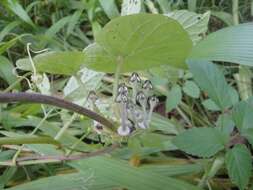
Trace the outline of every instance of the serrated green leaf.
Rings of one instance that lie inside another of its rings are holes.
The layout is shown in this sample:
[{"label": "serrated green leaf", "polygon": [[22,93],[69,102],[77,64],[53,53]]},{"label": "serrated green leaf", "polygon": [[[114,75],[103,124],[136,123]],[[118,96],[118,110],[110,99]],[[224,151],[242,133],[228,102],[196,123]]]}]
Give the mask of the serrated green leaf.
[{"label": "serrated green leaf", "polygon": [[[74,51],[76,52],[52,52],[40,54],[34,57],[33,60],[35,64],[35,66],[38,72],[46,72],[52,74],[57,74],[72,75],[74,74],[81,69],[81,65],[84,64],[86,57],[84,53],[82,52]],[[17,67],[22,70],[32,70],[31,64],[28,58],[24,58],[26,59],[19,59],[16,63]]]},{"label": "serrated green leaf", "polygon": [[194,98],[198,98],[200,94],[200,90],[199,87],[194,83],[196,82],[190,81],[186,81],[182,88],[184,92],[185,93],[189,96]]},{"label": "serrated green leaf", "polygon": [[231,115],[226,113],[225,114],[221,114],[216,122],[216,125],[218,128],[220,130],[226,135],[230,136],[234,129],[235,124],[234,123]]},{"label": "serrated green leaf", "polygon": [[202,60],[188,60],[188,63],[190,70],[193,74],[194,75],[194,79],[203,91],[207,92],[209,97],[211,98],[220,109],[224,110],[233,105],[237,102],[239,98],[237,93],[232,87],[228,85],[223,74],[219,68],[214,64],[210,62]]},{"label": "serrated green leaf", "polygon": [[253,119],[253,109],[252,105],[253,103],[253,99],[252,97],[247,100],[243,101],[242,101],[237,104],[233,107],[232,114],[233,121],[235,122],[235,125],[240,132],[241,135],[244,136],[253,146],[253,125],[252,127]]},{"label": "serrated green leaf", "polygon": [[210,157],[214,155],[218,152],[225,148],[225,145],[228,140],[220,131],[215,128],[208,127],[204,127],[202,128],[194,128],[187,130],[184,132],[178,135],[173,139],[173,143],[181,150],[189,154],[201,157]]},{"label": "serrated green leaf", "polygon": [[252,104],[253,102],[253,98],[251,97],[250,99],[243,101],[240,102],[234,106],[232,112],[232,116],[237,128],[238,128],[240,132],[242,132],[247,129],[252,128],[253,128],[252,124],[253,122],[253,116],[252,118],[253,110]]},{"label": "serrated green leaf", "polygon": [[225,161],[229,176],[233,183],[234,183],[241,189],[239,190],[244,190],[248,183],[251,176],[252,163],[250,162],[252,161],[250,152],[245,145],[239,144],[238,144],[227,152],[226,154]]},{"label": "serrated green leaf", "polygon": [[253,47],[253,40],[252,36],[253,30],[253,26],[250,22],[246,24],[240,24],[236,26],[226,28],[213,33],[199,43],[193,48],[189,58],[199,59],[213,61],[219,61],[235,63],[251,66],[253,65],[253,53],[252,55]]},{"label": "serrated green leaf", "polygon": [[172,109],[176,108],[181,101],[182,97],[182,94],[181,89],[179,85],[174,85],[168,93],[167,95],[166,102],[166,112],[170,112]]},{"label": "serrated green leaf", "polygon": [[185,66],[185,60],[192,46],[192,42],[184,29],[174,20],[162,15],[154,14],[137,14],[124,16],[114,19],[106,25],[96,37],[96,43],[86,49],[85,52],[87,56],[86,63],[89,68],[105,72],[114,73],[119,63],[121,65],[121,72],[128,72],[146,69],[164,64],[167,64],[172,66],[184,68]]},{"label": "serrated green leaf", "polygon": [[201,102],[204,107],[208,110],[213,111],[220,111],[220,109],[215,103],[215,102],[210,99],[206,99],[208,100],[205,100]]}]

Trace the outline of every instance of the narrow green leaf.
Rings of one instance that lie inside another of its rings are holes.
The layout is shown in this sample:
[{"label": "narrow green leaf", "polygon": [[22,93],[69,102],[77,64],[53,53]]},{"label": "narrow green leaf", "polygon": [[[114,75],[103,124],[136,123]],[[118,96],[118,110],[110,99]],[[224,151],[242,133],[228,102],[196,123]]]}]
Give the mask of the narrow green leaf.
[{"label": "narrow green leaf", "polygon": [[203,40],[193,48],[189,58],[199,59],[213,61],[221,61],[235,63],[244,65],[253,66],[253,53],[252,55],[253,49],[253,40],[252,36],[253,30],[253,23],[247,23],[245,24],[240,24],[236,26],[226,28],[210,34],[207,38]]},{"label": "narrow green leaf", "polygon": [[17,167],[8,167],[10,168],[6,168],[6,169],[0,177],[0,189],[4,189],[4,187],[15,174],[17,170]]},{"label": "narrow green leaf", "polygon": [[108,17],[108,18],[112,19],[117,17],[120,16],[118,9],[115,3],[115,0],[99,0],[100,3],[105,13]]},{"label": "narrow green leaf", "polygon": [[248,183],[252,173],[251,171],[252,167],[252,163],[251,154],[250,152],[245,145],[239,144],[238,144],[227,152],[226,154],[225,161],[229,176],[233,183],[237,185],[240,189],[240,190],[244,190]]},{"label": "narrow green leaf", "polygon": [[2,54],[7,50],[16,44],[17,42],[21,37],[22,36],[18,36],[16,37],[15,37],[12,39],[6,42],[4,42],[0,43],[0,56]]},{"label": "narrow green leaf", "polygon": [[104,184],[106,188],[108,185],[111,189],[118,188],[125,188],[129,190],[162,190],[189,190],[187,189],[195,190],[200,189],[194,186],[182,181],[160,175],[152,171],[142,170],[131,166],[125,161],[117,159],[105,157],[94,157],[94,158],[72,162],[71,165],[75,168],[80,171],[86,171],[89,169],[93,174],[94,183]]},{"label": "narrow green leaf", "polygon": [[144,170],[151,171],[158,174],[165,176],[176,176],[185,175],[190,174],[188,175],[196,174],[202,172],[204,168],[203,167],[201,164],[174,164],[176,165],[171,164],[167,165],[163,164],[161,165],[145,165],[140,167],[141,170]]},{"label": "narrow green leaf", "polygon": [[210,99],[207,99],[201,102],[204,107],[208,110],[213,111],[219,111],[222,109],[218,108],[220,107],[216,105],[215,102]]},{"label": "narrow green leaf", "polygon": [[68,16],[64,17],[59,20],[55,23],[46,31],[45,35],[49,38],[53,38],[56,34],[57,33],[68,23],[69,23],[72,17],[73,16]]},{"label": "narrow green leaf", "polygon": [[215,128],[208,127],[204,127],[202,128],[194,128],[187,130],[184,132],[175,137],[173,141],[174,144],[181,150],[189,154],[190,154],[201,157],[210,157],[214,155],[218,152],[225,148],[225,144],[226,144],[228,140],[220,131]]},{"label": "narrow green leaf", "polygon": [[71,17],[69,21],[69,23],[67,29],[67,35],[70,35],[73,31],[76,24],[77,24],[80,17],[82,13],[82,10],[79,10],[75,11],[75,12]]},{"label": "narrow green leaf", "polygon": [[185,93],[189,96],[193,98],[199,98],[200,93],[200,89],[199,88],[195,83],[196,82],[190,81],[186,81],[185,85],[184,83],[182,90],[183,88],[184,93]]},{"label": "narrow green leaf", "polygon": [[50,137],[40,137],[29,136],[25,137],[17,137],[13,138],[5,137],[0,138],[0,145],[10,145],[27,144],[50,144],[59,145],[59,142],[56,141]]},{"label": "narrow green leaf", "polygon": [[6,7],[8,8],[22,20],[33,27],[36,27],[27,13],[23,8],[18,1],[19,0],[4,0],[3,2]]},{"label": "narrow green leaf", "polygon": [[21,24],[21,22],[19,21],[12,21],[14,22],[10,22],[8,25],[7,24],[3,30],[2,28],[2,31],[0,33],[0,43],[4,38],[5,36],[9,34],[12,30]]},{"label": "narrow green leaf", "polygon": [[17,167],[9,167],[11,168],[7,168],[0,177],[0,189],[4,189],[5,186],[9,181],[15,174],[17,170]]},{"label": "narrow green leaf", "polygon": [[[41,124],[40,123],[41,121],[42,119],[41,118],[29,116],[28,118],[23,118],[18,114],[7,112],[6,115],[6,119],[8,119],[8,122],[11,126],[16,128],[26,126],[36,127],[40,124],[40,130],[46,135],[51,137],[54,138],[59,131],[60,129],[61,124],[57,122],[53,122],[45,121]],[[70,147],[71,146],[78,141],[78,138],[77,138],[66,132],[66,134],[65,132],[60,140],[59,138],[59,141],[62,145]],[[80,142],[76,148],[81,150],[85,150],[89,151],[94,149],[92,148],[95,146],[90,146],[84,143],[85,142]],[[12,134],[11,133],[10,137],[20,137],[20,135],[16,133]],[[44,148],[41,146],[39,146],[39,148]]]},{"label": "narrow green leaf", "polygon": [[[98,35],[102,28],[102,27],[97,21],[93,21],[91,24],[92,28],[92,32],[95,40],[97,39],[97,35]],[[87,49],[89,47],[88,45]]]},{"label": "narrow green leaf", "polygon": [[68,174],[64,175],[54,176],[47,177],[40,179],[27,183],[9,188],[6,190],[44,190],[48,189],[61,190],[83,190],[87,189],[92,190],[99,190],[99,187],[103,187],[103,184],[94,184],[95,188],[91,189],[90,188],[91,185],[93,180],[92,173],[88,172],[84,172],[82,173]]},{"label": "narrow green leaf", "polygon": [[146,69],[164,64],[166,64],[177,67],[185,68],[185,59],[189,52],[192,46],[191,40],[182,27],[174,20],[162,15],[146,14],[127,15],[114,19],[105,26],[97,36],[96,43],[86,48],[85,52],[87,56],[86,64],[92,69],[107,72],[115,72],[115,71],[119,62],[122,66],[121,72],[127,72]]},{"label": "narrow green leaf", "polygon": [[[86,57],[85,59],[85,54],[82,52],[74,51],[76,52],[52,52],[40,54],[34,57],[33,60],[35,64],[37,71],[41,72],[45,72],[53,74],[57,74],[72,75],[74,74],[81,69],[81,65],[84,64]],[[31,64],[28,58],[24,58],[26,59],[19,59],[16,63],[17,67],[22,70],[32,70]]]},{"label": "narrow green leaf", "polygon": [[200,87],[203,90],[208,93],[208,95],[215,103],[220,109],[224,110],[229,107],[233,105],[237,102],[239,98],[237,93],[232,87],[228,85],[223,74],[218,67],[214,64],[210,62],[202,60],[188,60],[188,64],[191,72],[193,73],[194,77],[194,79]]},{"label": "narrow green leaf", "polygon": [[150,128],[157,131],[157,130],[159,131],[163,131],[163,133],[168,134],[178,134],[178,130],[176,124],[171,120],[156,113],[153,113],[152,115],[151,124]]},{"label": "narrow green leaf", "polygon": [[[9,85],[10,85],[16,81],[17,79],[18,78],[14,75],[13,71],[14,73],[14,67],[6,57],[2,56],[0,56],[0,77],[6,81],[7,81]],[[20,87],[20,86],[18,83],[16,87]]]},{"label": "narrow green leaf", "polygon": [[167,13],[171,11],[171,3],[173,3],[166,0],[157,0],[157,1],[159,5],[162,10],[162,12],[166,14]]}]

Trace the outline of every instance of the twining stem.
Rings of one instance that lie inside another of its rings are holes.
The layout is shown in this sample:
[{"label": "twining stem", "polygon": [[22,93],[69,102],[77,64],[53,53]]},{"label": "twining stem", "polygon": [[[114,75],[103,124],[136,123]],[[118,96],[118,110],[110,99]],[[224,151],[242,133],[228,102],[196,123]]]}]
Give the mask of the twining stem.
[{"label": "twining stem", "polygon": [[115,76],[113,84],[113,101],[115,100],[117,96],[117,92],[118,88],[120,75],[123,62],[123,61],[122,57],[119,56],[117,60],[117,67],[115,72]]},{"label": "twining stem", "polygon": [[114,126],[114,124],[109,121],[109,120],[98,114],[90,110],[73,103],[65,100],[61,98],[34,93],[28,93],[21,92],[17,93],[0,93],[0,103],[22,102],[45,104],[55,106],[72,111],[88,117],[100,123],[105,126],[109,129],[113,130]]},{"label": "twining stem", "polygon": [[14,82],[3,91],[4,93],[9,92],[14,88],[24,79],[29,75],[30,75],[30,72],[26,73],[25,75],[21,76]]}]

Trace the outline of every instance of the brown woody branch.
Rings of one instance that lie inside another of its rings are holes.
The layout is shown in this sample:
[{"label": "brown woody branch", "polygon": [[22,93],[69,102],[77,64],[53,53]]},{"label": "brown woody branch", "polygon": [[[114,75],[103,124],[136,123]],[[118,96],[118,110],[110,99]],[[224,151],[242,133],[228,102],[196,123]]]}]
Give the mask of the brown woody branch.
[{"label": "brown woody branch", "polygon": [[88,117],[100,123],[108,128],[112,130],[114,126],[109,120],[98,114],[97,113],[85,108],[73,103],[60,98],[34,93],[29,93],[19,92],[17,93],[0,93],[0,103],[22,102],[33,103],[37,103],[55,106],[61,108],[69,110],[80,114]]}]

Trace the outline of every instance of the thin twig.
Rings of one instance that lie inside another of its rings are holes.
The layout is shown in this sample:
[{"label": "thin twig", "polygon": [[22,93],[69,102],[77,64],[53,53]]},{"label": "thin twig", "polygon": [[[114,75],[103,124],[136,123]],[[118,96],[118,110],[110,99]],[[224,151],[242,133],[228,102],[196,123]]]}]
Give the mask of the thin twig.
[{"label": "thin twig", "polygon": [[[16,161],[15,165],[18,166],[28,165],[38,163],[51,163],[67,161],[71,161],[83,159],[101,155],[109,153],[113,151],[120,146],[118,144],[114,144],[109,147],[104,148],[93,152],[87,153],[78,154],[67,156],[62,155],[50,156],[30,156],[19,158]],[[13,162],[11,160],[9,161],[1,162],[0,165],[8,165],[13,166]]]}]

